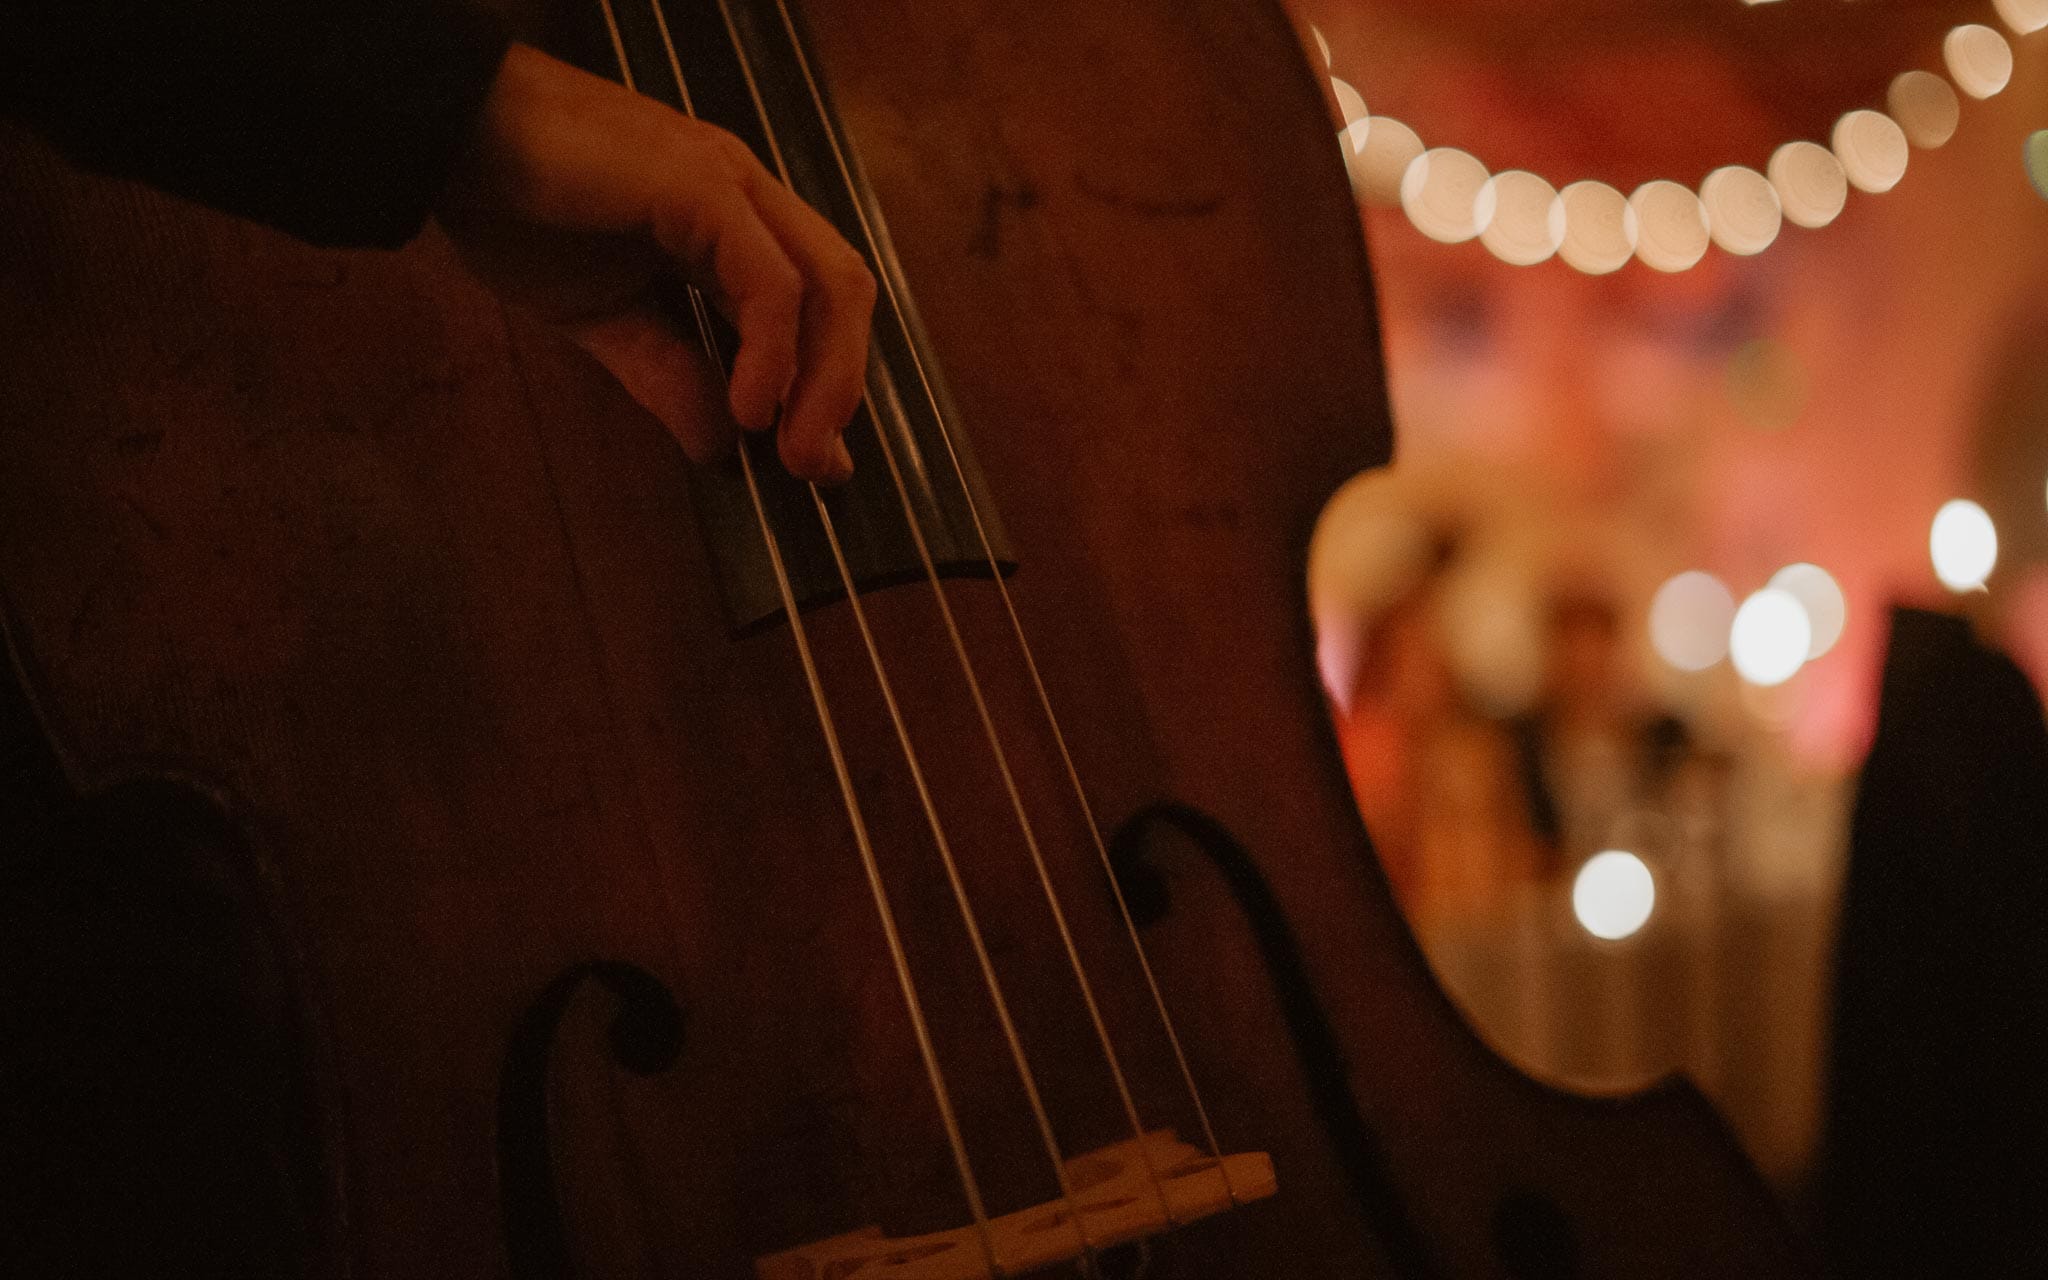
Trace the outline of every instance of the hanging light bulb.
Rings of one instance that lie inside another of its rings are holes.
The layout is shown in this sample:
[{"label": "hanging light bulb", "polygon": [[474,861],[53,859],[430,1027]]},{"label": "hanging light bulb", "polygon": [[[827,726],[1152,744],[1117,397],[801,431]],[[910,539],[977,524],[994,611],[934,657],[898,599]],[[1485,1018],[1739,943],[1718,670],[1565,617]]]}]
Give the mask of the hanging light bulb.
[{"label": "hanging light bulb", "polygon": [[1459,243],[1476,237],[1491,218],[1490,200],[1482,204],[1490,174],[1472,154],[1455,148],[1440,147],[1425,152],[1411,162],[1401,180],[1401,203],[1411,222],[1427,236],[1444,243]]},{"label": "hanging light bulb", "polygon": [[1862,191],[1878,194],[1891,190],[1903,176],[1907,167],[1908,147],[1904,131],[1897,123],[1883,113],[1869,110],[1855,110],[1844,114],[1837,122],[1831,135],[1832,149],[1850,183]]},{"label": "hanging light bulb", "polygon": [[1512,170],[1489,177],[1477,200],[1479,210],[1491,206],[1493,216],[1485,222],[1480,238],[1487,249],[1504,262],[1528,267],[1555,255],[1564,236],[1564,219],[1557,203],[1557,193],[1546,180],[1528,171]]},{"label": "hanging light bulb", "polygon": [[2048,0],[1994,0],[1994,7],[2003,21],[2017,35],[2027,35],[2048,25]]},{"label": "hanging light bulb", "polygon": [[1943,57],[1951,77],[1962,91],[1977,99],[1986,99],[2002,91],[2010,81],[2013,68],[2013,55],[2009,44],[1995,29],[1979,24],[1963,24],[1952,29],[1943,40]]},{"label": "hanging light bulb", "polygon": [[1781,229],[1782,213],[1779,197],[1767,178],[1751,168],[1729,165],[1711,172],[1701,185],[1700,198],[1713,241],[1726,252],[1742,256],[1754,255],[1769,247]]},{"label": "hanging light bulb", "polygon": [[[1422,142],[1411,128],[1397,119],[1378,115],[1346,131],[1352,141],[1347,149],[1346,162],[1355,195],[1364,203],[1385,207],[1400,206],[1403,177],[1410,166],[1425,151]],[[1364,130],[1362,142],[1357,134],[1360,127]]]},{"label": "hanging light bulb", "polygon": [[1686,270],[1698,262],[1711,242],[1707,214],[1698,196],[1689,189],[1675,182],[1656,180],[1639,186],[1628,201],[1636,215],[1639,237],[1635,256],[1654,269],[1668,273]]},{"label": "hanging light bulb", "polygon": [[1767,168],[1770,180],[1779,197],[1785,218],[1800,226],[1810,228],[1824,227],[1837,217],[1846,203],[1848,181],[1840,162],[1828,149],[1804,140],[1785,143],[1773,153]]},{"label": "hanging light bulb", "polygon": [[1636,212],[1622,192],[1604,182],[1580,181],[1565,188],[1557,198],[1555,218],[1562,226],[1559,254],[1571,267],[1590,275],[1607,274],[1619,269],[1633,257],[1640,237]]},{"label": "hanging light bulb", "polygon": [[1960,121],[1960,105],[1954,89],[1941,77],[1922,70],[1909,70],[1896,77],[1888,88],[1886,103],[1888,112],[1899,125],[1912,145],[1925,149],[1939,148],[1952,137]]}]

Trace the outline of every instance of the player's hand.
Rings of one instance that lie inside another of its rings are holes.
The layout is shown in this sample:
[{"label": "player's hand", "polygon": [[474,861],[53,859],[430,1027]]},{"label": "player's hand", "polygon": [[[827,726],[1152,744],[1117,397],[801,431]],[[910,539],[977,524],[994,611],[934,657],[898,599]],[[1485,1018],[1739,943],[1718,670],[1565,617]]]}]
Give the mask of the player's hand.
[{"label": "player's hand", "polygon": [[[844,480],[852,465],[840,436],[861,398],[875,284],[862,259],[825,220],[767,172],[735,136],[516,43],[490,90],[476,136],[437,212],[471,268],[501,295],[556,324],[600,360],[699,462],[729,449],[734,426],[777,431],[780,456],[796,475],[823,483]],[[668,317],[654,302],[660,283],[680,275],[738,329],[739,345],[725,392],[687,317]]]}]

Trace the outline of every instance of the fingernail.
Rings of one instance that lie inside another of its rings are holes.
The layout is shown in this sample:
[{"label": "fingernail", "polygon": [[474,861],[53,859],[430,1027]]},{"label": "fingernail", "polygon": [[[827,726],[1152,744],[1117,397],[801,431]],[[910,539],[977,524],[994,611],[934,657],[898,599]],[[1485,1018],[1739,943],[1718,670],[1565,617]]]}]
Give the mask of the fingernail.
[{"label": "fingernail", "polygon": [[842,483],[851,477],[854,469],[852,457],[843,440],[834,439],[832,449],[833,466],[831,483]]}]

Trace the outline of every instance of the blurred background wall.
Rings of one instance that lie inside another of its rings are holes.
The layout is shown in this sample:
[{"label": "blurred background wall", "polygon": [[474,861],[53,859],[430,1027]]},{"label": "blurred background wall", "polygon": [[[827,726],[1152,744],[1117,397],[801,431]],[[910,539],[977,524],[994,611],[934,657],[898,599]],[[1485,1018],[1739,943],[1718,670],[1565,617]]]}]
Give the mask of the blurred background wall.
[{"label": "blurred background wall", "polygon": [[1890,607],[1903,602],[1962,614],[2042,683],[2048,680],[2048,132],[2048,6],[2029,0],[1960,4],[1555,0],[1292,0],[1331,98],[1377,274],[1398,442],[1396,466],[1353,484],[1326,516],[1311,572],[1324,672],[1360,799],[1392,880],[1444,982],[1496,1047],[1538,1075],[1588,1090],[1615,1090],[1682,1069],[1718,1100],[1765,1171],[1796,1197],[1812,1168],[1826,1071],[1833,934],[1853,787],[1873,730]]}]

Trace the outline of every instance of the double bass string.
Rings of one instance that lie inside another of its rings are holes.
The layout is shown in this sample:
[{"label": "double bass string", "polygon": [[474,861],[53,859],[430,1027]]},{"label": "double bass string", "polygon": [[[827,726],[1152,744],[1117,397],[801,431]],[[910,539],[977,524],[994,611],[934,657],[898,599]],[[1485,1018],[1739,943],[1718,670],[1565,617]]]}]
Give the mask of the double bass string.
[{"label": "double bass string", "polygon": [[[863,870],[875,904],[897,982],[905,1001],[918,1049],[939,1112],[986,1267],[992,1277],[1006,1274],[997,1252],[985,1204],[932,1037],[831,710],[748,452],[738,449],[742,471],[770,561],[844,805],[849,816]],[[724,365],[702,292],[693,286],[687,291],[700,339],[722,381]],[[599,0],[623,84],[637,91],[611,0]],[[696,114],[657,2],[653,5],[685,110]]]},{"label": "double bass string", "polygon": [[914,542],[988,742],[1085,1007],[1101,1047],[1163,1220],[1175,1222],[1152,1153],[1144,1143],[1144,1129],[1127,1077],[1113,1043],[1051,877],[1025,805],[954,616],[914,510],[893,446],[878,427],[884,458],[905,511]]},{"label": "double bass string", "polygon": [[[797,636],[797,647],[832,759],[835,776],[852,823],[863,866],[882,921],[885,937],[963,1186],[991,1274],[1006,1274],[994,1246],[985,1204],[967,1154],[965,1139],[955,1114],[872,844],[829,711],[821,679],[797,620],[797,606],[760,493],[752,462],[743,448],[738,452],[753,506],[776,571],[779,593]],[[692,303],[712,354],[718,353],[700,295]],[[994,981],[979,933],[970,918],[969,928],[980,963]],[[1057,1146],[1052,1144],[1051,1154],[1064,1198],[1071,1198]],[[998,1008],[1015,1054],[1023,1052],[997,992]],[[1020,1066],[1036,1112],[1043,1118],[1043,1109],[1026,1067]],[[884,693],[899,736],[904,732],[894,699],[884,685]],[[872,661],[876,650],[856,604],[855,614]],[[843,577],[846,573],[845,562],[828,524],[828,534]],[[957,895],[960,883],[949,852],[943,855]],[[916,785],[928,811],[931,803],[920,774]],[[1048,1122],[1041,1122],[1048,1143],[1052,1143]],[[849,600],[855,599],[848,580]]]},{"label": "double bass string", "polygon": [[[1061,1146],[995,968],[946,832],[871,628],[833,520],[815,484],[807,486],[881,694],[1001,1030],[1055,1178],[1061,1201],[1082,1245],[1088,1273],[1099,1273],[1095,1248],[1074,1195]],[[786,186],[790,181],[789,171],[748,55],[724,0],[718,7],[778,174]],[[683,74],[659,0],[649,0],[679,91],[683,91]],[[863,401],[887,449],[870,394],[863,386]],[[1049,898],[1053,891],[1033,844],[1034,862]],[[913,517],[910,526],[922,549],[922,539]],[[976,705],[983,705],[976,687]]]},{"label": "double bass string", "polygon": [[[939,814],[867,618],[832,517],[815,485],[807,485],[878,686],[977,961],[978,966],[1057,1183],[1060,1198],[1082,1248],[1084,1274],[1100,1275],[1099,1261],[1084,1218],[1075,1199],[1062,1152],[1025,1049],[995,969]],[[878,905],[888,914],[887,898],[847,775],[843,755],[831,726],[822,686],[808,652],[808,644],[800,636],[800,648],[846,801],[857,828]],[[983,1241],[985,1257],[999,1274],[1001,1264],[994,1254],[978,1189],[966,1183],[972,1172],[956,1120],[943,1093],[943,1077],[920,1010],[917,1015],[921,1052],[925,1052],[955,1153]],[[797,630],[801,630],[785,568],[759,490],[751,460],[742,449],[741,460],[753,506],[775,569],[783,604]],[[720,10],[767,142],[785,185],[789,180],[772,121],[761,98],[747,53],[722,2]],[[656,23],[679,97],[686,111],[696,114],[670,31],[658,0],[650,0],[650,11]],[[704,343],[721,371],[723,367],[701,293],[692,290],[692,304]],[[915,1003],[914,981],[892,922],[885,922],[907,997]],[[1165,1201],[1155,1176],[1152,1180],[1164,1208]],[[873,404],[864,391],[863,397],[873,419]],[[1037,859],[1042,882],[1046,878],[1042,862]],[[613,22],[614,45],[620,42]]]},{"label": "double bass string", "polygon": [[[875,409],[872,376],[863,389],[863,400],[904,513],[907,526],[926,578],[932,589],[938,610],[959,668],[964,679],[1038,882],[1051,915],[1069,967],[1075,978],[1083,1004],[1107,1065],[1163,1220],[1173,1223],[1173,1214],[1151,1153],[1144,1143],[1144,1129],[1127,1076],[1108,1030],[1085,965],[1082,960],[1063,906],[1050,874],[1041,846],[973,662],[969,655],[949,599],[939,576],[888,432],[882,426],[882,417]],[[728,0],[718,0],[719,13],[737,57],[779,176],[786,185],[791,177],[772,121],[760,93],[748,55],[731,13]],[[839,153],[838,141],[832,130],[829,114],[824,111],[806,62],[803,67],[805,78],[849,195],[868,245],[869,255],[880,266],[880,246],[876,243],[851,175]],[[836,559],[840,559],[840,547],[827,510],[820,504],[817,508]],[[1047,1121],[1037,1103],[1037,1091],[1027,1072],[1025,1081],[1040,1122],[1048,1125],[1045,1138],[1050,1148],[1057,1152]],[[908,326],[892,289],[889,294],[891,311],[908,338]],[[801,64],[803,57],[795,32],[787,27],[788,12],[778,6]],[[996,996],[1006,1034],[1014,1035],[1007,1010],[1000,1010],[1001,1000]],[[981,950],[979,931],[973,926],[970,913],[970,929],[978,954]],[[1026,1071],[1020,1042],[1015,1048],[1020,1074]],[[879,364],[880,356],[870,353],[870,374]],[[968,913],[965,890],[960,888],[962,913]],[[843,579],[850,578],[842,558],[839,567]],[[950,875],[953,871],[951,853],[944,853]],[[1068,1191],[1062,1167],[1060,1182],[1063,1195]],[[1077,1227],[1086,1243],[1086,1230],[1077,1217]],[[873,655],[879,679],[882,659]],[[944,841],[935,824],[934,832],[944,850]],[[916,360],[915,344],[906,344]],[[891,713],[895,714],[894,699],[889,697]],[[861,624],[864,639],[867,634],[864,619]],[[910,746],[906,734],[903,739],[907,752]],[[918,770],[913,758],[911,765],[914,775]],[[989,979],[993,994],[994,978],[991,972]],[[668,31],[664,22],[662,29],[666,40]],[[918,785],[922,794],[923,784],[920,776]],[[924,372],[920,364],[919,375],[923,379]],[[861,612],[855,602],[856,617]],[[849,597],[853,588],[848,580]],[[967,499],[973,503],[970,490]],[[658,0],[654,5],[658,15]]]},{"label": "double bass string", "polygon": [[[849,193],[892,315],[905,337],[907,349],[963,495],[976,536],[1075,799],[1079,807],[1185,1089],[1201,1127],[1203,1143],[1218,1168],[1233,1206],[1240,1204],[1212,1122],[1124,892],[1111,863],[1105,839],[1007,585],[931,379],[912,334],[901,294],[908,289],[884,222],[869,216],[864,186],[855,180],[856,161],[843,145],[785,0],[774,2],[839,173]],[[877,429],[927,574],[938,596],[962,664],[970,666],[890,446],[877,421]],[[1142,1131],[1131,1095],[1083,976],[1083,991],[1112,1064],[1132,1125]],[[1003,755],[971,671],[968,679],[999,757]],[[1074,948],[1061,916],[1061,931],[1072,956]],[[1159,1184],[1148,1155],[1147,1164],[1156,1190]],[[1021,822],[1028,824],[1011,783]],[[1031,843],[1034,860],[1040,859],[1035,839]],[[1006,763],[1002,769],[1007,784],[1011,778]],[[1080,977],[1080,961],[1072,959]],[[722,15],[727,1],[719,0]]]}]

